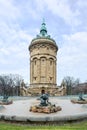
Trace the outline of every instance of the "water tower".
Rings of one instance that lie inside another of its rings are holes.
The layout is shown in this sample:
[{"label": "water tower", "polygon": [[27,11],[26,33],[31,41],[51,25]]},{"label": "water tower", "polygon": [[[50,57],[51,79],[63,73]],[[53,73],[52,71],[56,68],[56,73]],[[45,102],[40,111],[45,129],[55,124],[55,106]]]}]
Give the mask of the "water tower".
[{"label": "water tower", "polygon": [[56,74],[57,70],[56,71],[57,66],[56,63],[57,65],[57,60],[56,56],[57,56],[58,47],[54,39],[51,38],[50,35],[47,34],[47,30],[45,22],[43,21],[41,26],[40,33],[40,34],[35,37],[37,38],[32,39],[32,40],[29,46],[30,58],[30,87],[29,89],[33,92],[31,93],[35,93],[37,94],[41,93],[41,90],[44,89],[51,94],[52,93],[58,89],[57,87],[56,78],[57,78]]}]

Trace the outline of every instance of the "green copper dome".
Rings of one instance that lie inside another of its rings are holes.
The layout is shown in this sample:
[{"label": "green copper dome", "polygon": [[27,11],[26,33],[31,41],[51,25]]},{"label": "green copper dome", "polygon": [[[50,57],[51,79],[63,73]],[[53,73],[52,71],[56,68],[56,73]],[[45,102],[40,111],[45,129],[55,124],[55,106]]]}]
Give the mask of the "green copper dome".
[{"label": "green copper dome", "polygon": [[29,47],[29,51],[30,49],[33,45],[34,45],[42,43],[46,44],[45,43],[49,44],[47,43],[54,45],[58,51],[58,48],[54,39],[52,38],[51,37],[51,36],[47,34],[47,30],[46,25],[44,19],[43,20],[43,21],[41,25],[40,32],[37,36],[36,34],[36,38],[32,39],[31,43]]},{"label": "green copper dome", "polygon": [[43,22],[41,26],[40,33],[41,36],[47,36],[47,30],[46,25],[44,20],[43,18]]},{"label": "green copper dome", "polygon": [[43,22],[41,27],[40,32],[41,36],[46,36],[47,34],[46,24]]}]

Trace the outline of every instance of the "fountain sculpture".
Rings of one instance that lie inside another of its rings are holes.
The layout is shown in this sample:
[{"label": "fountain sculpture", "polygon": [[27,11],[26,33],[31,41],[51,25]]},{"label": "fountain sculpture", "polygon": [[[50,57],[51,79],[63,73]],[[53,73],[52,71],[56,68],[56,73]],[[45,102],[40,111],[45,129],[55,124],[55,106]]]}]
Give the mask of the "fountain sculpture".
[{"label": "fountain sculpture", "polygon": [[71,102],[74,103],[83,104],[87,104],[87,100],[83,98],[83,93],[81,92],[80,91],[78,99],[72,99]]},{"label": "fountain sculpture", "polygon": [[13,101],[12,100],[8,100],[8,96],[4,95],[2,100],[0,101],[0,105],[8,105],[13,103]]},{"label": "fountain sculpture", "polygon": [[49,95],[47,93],[46,94],[44,90],[42,90],[42,93],[39,99],[41,101],[40,104],[36,105],[30,107],[30,111],[34,112],[43,113],[49,113],[47,114],[52,113],[59,111],[61,111],[61,107],[59,106],[54,105],[56,104],[51,104],[49,101]]}]

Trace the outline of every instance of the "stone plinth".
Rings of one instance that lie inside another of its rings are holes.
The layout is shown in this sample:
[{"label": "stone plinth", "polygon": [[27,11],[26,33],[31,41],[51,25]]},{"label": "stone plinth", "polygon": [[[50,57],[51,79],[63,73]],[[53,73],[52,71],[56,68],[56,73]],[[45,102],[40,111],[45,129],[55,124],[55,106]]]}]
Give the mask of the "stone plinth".
[{"label": "stone plinth", "polygon": [[30,107],[30,111],[40,113],[47,113],[48,114],[53,113],[59,111],[61,111],[61,107],[59,106],[52,105],[48,106],[43,106],[35,105],[37,106],[32,106]]},{"label": "stone plinth", "polygon": [[75,104],[77,103],[78,104],[87,104],[87,100],[81,101],[83,100],[72,99],[71,102]]}]

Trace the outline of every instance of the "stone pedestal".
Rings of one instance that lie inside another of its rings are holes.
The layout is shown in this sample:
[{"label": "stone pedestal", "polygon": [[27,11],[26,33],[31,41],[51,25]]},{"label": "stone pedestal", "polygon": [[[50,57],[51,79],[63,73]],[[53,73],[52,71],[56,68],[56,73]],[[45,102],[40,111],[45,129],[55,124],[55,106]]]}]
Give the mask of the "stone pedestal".
[{"label": "stone pedestal", "polygon": [[59,111],[61,111],[61,107],[59,106],[52,105],[48,106],[43,106],[35,105],[37,106],[32,106],[30,107],[30,111],[40,113],[47,113],[48,114],[53,113]]}]

